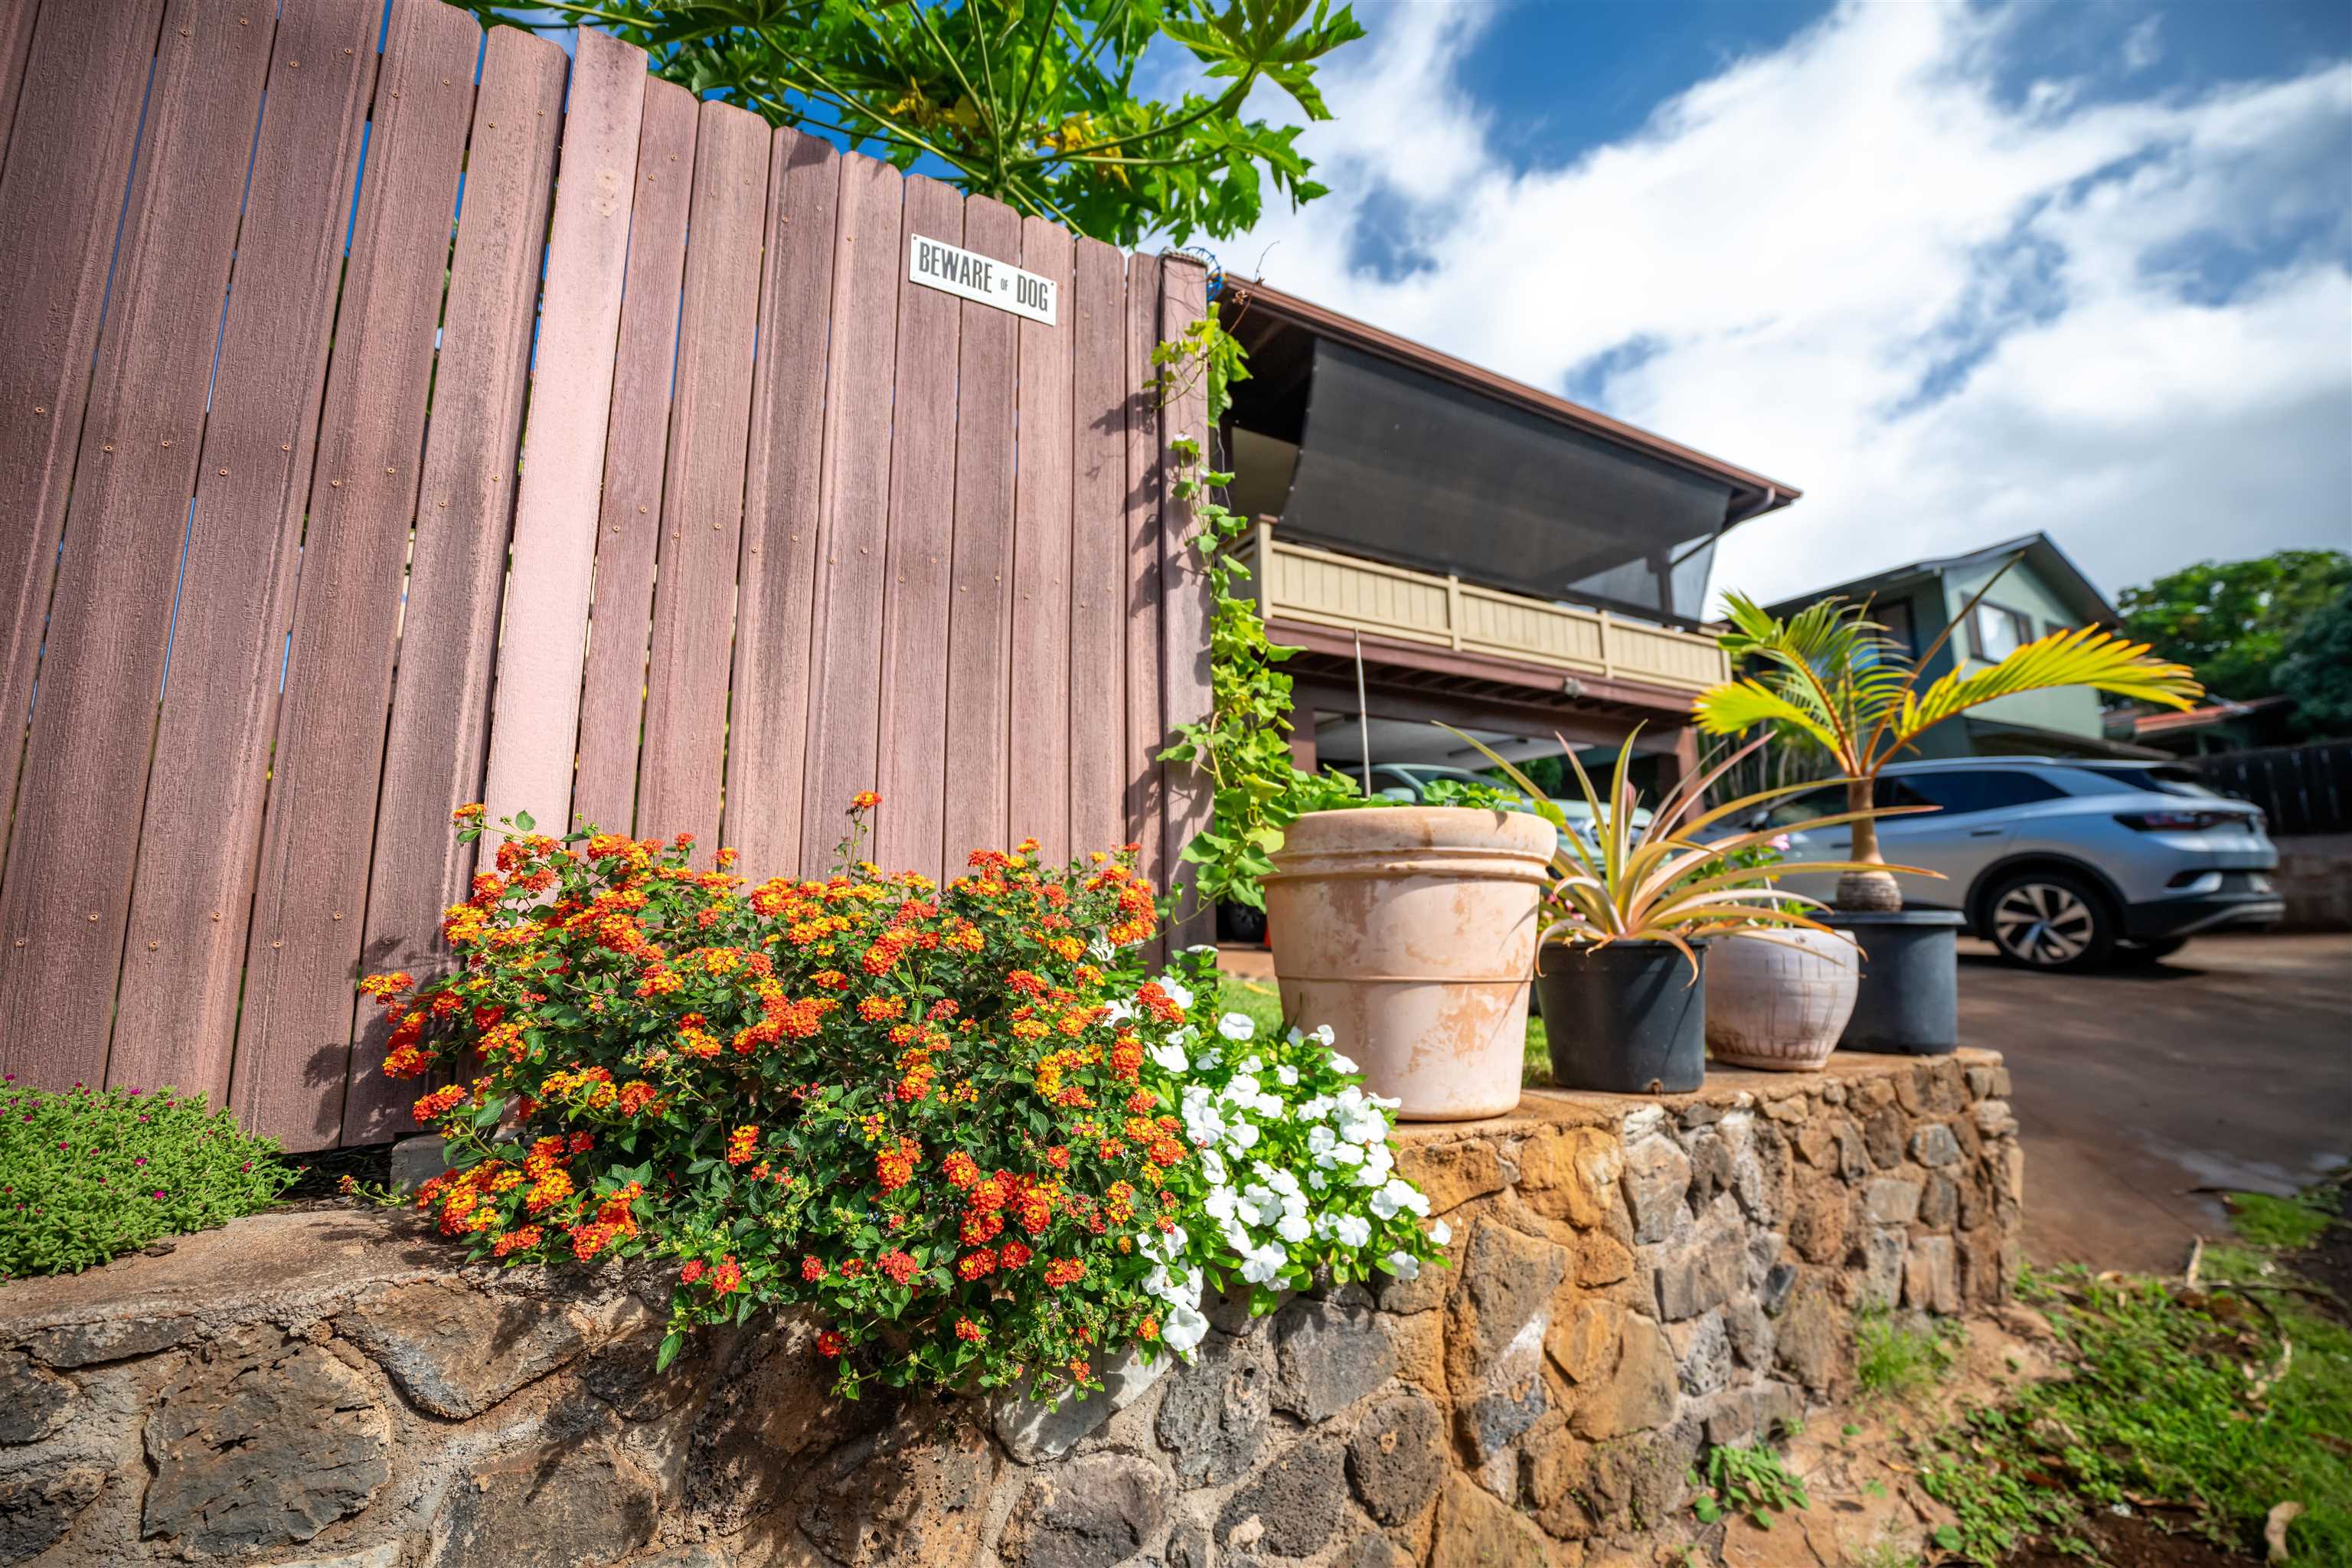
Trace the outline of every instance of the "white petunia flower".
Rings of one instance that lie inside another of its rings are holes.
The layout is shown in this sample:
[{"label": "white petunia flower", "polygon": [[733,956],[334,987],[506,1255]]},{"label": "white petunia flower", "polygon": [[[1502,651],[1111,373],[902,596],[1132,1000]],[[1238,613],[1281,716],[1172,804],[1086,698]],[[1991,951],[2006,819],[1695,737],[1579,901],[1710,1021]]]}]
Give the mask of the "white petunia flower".
[{"label": "white petunia flower", "polygon": [[1342,1075],[1356,1075],[1360,1070],[1357,1064],[1350,1058],[1334,1051],[1330,1057],[1330,1064],[1334,1070]]},{"label": "white petunia flower", "polygon": [[1310,1155],[1320,1156],[1328,1154],[1339,1142],[1338,1134],[1328,1126],[1319,1124],[1310,1128],[1307,1138],[1307,1147]]},{"label": "white petunia flower", "polygon": [[1276,1234],[1285,1241],[1295,1245],[1306,1241],[1310,1234],[1309,1223],[1304,1214],[1286,1212],[1276,1224]]},{"label": "white petunia flower", "polygon": [[1204,1149],[1201,1156],[1202,1172],[1213,1185],[1223,1186],[1228,1179],[1226,1168],[1221,1156],[1213,1149]]},{"label": "white petunia flower", "polygon": [[1353,1166],[1360,1163],[1365,1156],[1364,1149],[1353,1143],[1342,1142],[1335,1143],[1328,1152],[1328,1162]]},{"label": "white petunia flower", "polygon": [[1280,1245],[1270,1244],[1264,1247],[1251,1249],[1243,1255],[1241,1273],[1244,1279],[1250,1284],[1265,1284],[1278,1277],[1289,1264],[1287,1250]]},{"label": "white petunia flower", "polygon": [[1242,1195],[1229,1186],[1213,1185],[1202,1203],[1202,1209],[1213,1217],[1221,1221],[1233,1219],[1238,1211]]},{"label": "white petunia flower", "polygon": [[1150,1047],[1149,1054],[1155,1064],[1166,1072],[1175,1075],[1181,1075],[1187,1072],[1190,1064],[1181,1047],[1171,1042]]},{"label": "white petunia flower", "polygon": [[1307,1179],[1310,1188],[1318,1193],[1325,1191],[1328,1185],[1327,1179],[1321,1170],[1309,1171]]},{"label": "white petunia flower", "polygon": [[1189,1010],[1193,999],[1193,993],[1173,975],[1163,975],[1159,981],[1161,990],[1174,1005],[1180,1009]]},{"label": "white petunia flower", "polygon": [[1443,1247],[1449,1244],[1452,1234],[1450,1225],[1441,1218],[1433,1224],[1429,1233],[1433,1241],[1438,1246]]},{"label": "white petunia flower", "polygon": [[1381,1260],[1384,1267],[1400,1281],[1410,1281],[1416,1279],[1420,1270],[1420,1261],[1406,1251],[1393,1251]]},{"label": "white petunia flower", "polygon": [[1196,1054],[1193,1066],[1195,1073],[1206,1073],[1217,1068],[1223,1060],[1222,1050],[1213,1047],[1201,1050]]},{"label": "white petunia flower", "polygon": [[1296,1068],[1286,1064],[1278,1066],[1276,1070],[1276,1080],[1284,1087],[1295,1087],[1298,1081],[1298,1073]]},{"label": "white petunia flower", "polygon": [[1256,1226],[1262,1226],[1273,1225],[1283,1212],[1285,1206],[1281,1196],[1264,1185],[1253,1183],[1242,1191],[1242,1200],[1246,1211],[1244,1217]]},{"label": "white petunia flower", "polygon": [[1202,1341],[1209,1328],[1208,1319],[1194,1308],[1177,1305],[1172,1308],[1161,1328],[1161,1340],[1173,1352],[1187,1356]]},{"label": "white petunia flower", "polygon": [[1244,1152],[1255,1146],[1261,1137],[1261,1131],[1255,1124],[1236,1119],[1226,1130],[1225,1143],[1238,1152]]},{"label": "white petunia flower", "polygon": [[1360,1215],[1347,1214],[1338,1216],[1333,1225],[1333,1232],[1341,1244],[1351,1248],[1358,1248],[1367,1245],[1370,1238],[1371,1231],[1370,1221]]},{"label": "white petunia flower", "polygon": [[1228,1012],[1220,1018],[1217,1025],[1218,1033],[1229,1041],[1246,1042],[1254,1037],[1256,1025],[1247,1016],[1236,1012]]},{"label": "white petunia flower", "polygon": [[1370,1205],[1376,1215],[1384,1219],[1408,1210],[1419,1216],[1425,1216],[1428,1209],[1428,1199],[1409,1183],[1400,1178],[1391,1180],[1372,1195]]}]

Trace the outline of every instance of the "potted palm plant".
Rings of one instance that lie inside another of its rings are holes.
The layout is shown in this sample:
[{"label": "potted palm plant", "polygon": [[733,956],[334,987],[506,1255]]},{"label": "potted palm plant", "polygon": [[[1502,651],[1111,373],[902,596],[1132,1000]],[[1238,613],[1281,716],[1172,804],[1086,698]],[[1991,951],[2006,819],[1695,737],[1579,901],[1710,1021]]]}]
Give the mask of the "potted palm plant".
[{"label": "potted palm plant", "polygon": [[[1571,748],[1561,742],[1591,815],[1592,843],[1570,831],[1559,834],[1535,983],[1557,1083],[1565,1088],[1622,1093],[1682,1093],[1699,1088],[1705,1073],[1707,946],[1715,937],[1832,936],[1809,912],[1820,901],[1772,885],[1739,858],[1777,837],[1768,829],[1703,839],[1708,830],[1811,784],[1767,790],[1703,811],[1706,789],[1764,742],[1760,738],[1667,792],[1645,823],[1628,770],[1634,736],[1627,736],[1605,801]],[[1441,725],[1478,750],[1528,793],[1538,813],[1563,827],[1566,816],[1526,774],[1475,738]],[[1851,862],[1780,862],[1774,869],[1781,874],[1844,873]],[[1866,805],[1831,820],[1862,822],[1887,814]]]},{"label": "potted palm plant", "polygon": [[[1763,728],[1785,744],[1819,750],[1845,782],[1849,806],[1871,805],[1880,772],[1935,726],[1969,709],[2020,692],[2078,687],[2185,710],[2202,690],[2188,667],[2153,657],[2147,647],[2091,626],[2053,632],[1981,668],[1954,668],[1921,689],[1922,679],[1952,632],[1949,626],[1916,658],[1868,617],[1869,605],[1830,597],[1780,621],[1741,595],[1727,595],[1731,628],[1717,640],[1735,664],[1752,672],[1714,687],[1694,700],[1694,714],[1702,731],[1722,737]],[[1856,933],[1865,952],[1856,1003],[1841,1044],[1849,1048],[1928,1055],[1948,1053],[1957,1046],[1957,910],[1905,909],[1902,891],[1880,851],[1874,819],[1853,817],[1851,844],[1853,865],[1839,877],[1830,923]],[[1996,572],[1950,625],[1963,624],[2001,574]]]}]

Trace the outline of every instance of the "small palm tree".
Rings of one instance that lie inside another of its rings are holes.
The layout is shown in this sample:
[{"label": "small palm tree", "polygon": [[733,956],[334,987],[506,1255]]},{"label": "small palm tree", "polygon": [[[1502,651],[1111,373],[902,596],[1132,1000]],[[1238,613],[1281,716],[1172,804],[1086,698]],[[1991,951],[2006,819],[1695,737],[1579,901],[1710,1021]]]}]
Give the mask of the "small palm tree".
[{"label": "small palm tree", "polygon": [[[2072,687],[2087,688],[2184,710],[2203,690],[2187,666],[2153,658],[2147,647],[2089,626],[2053,633],[2017,649],[1987,669],[1948,672],[1921,691],[1918,682],[1952,628],[1916,658],[1867,617],[1869,606],[1833,597],[1820,601],[1782,622],[1740,594],[1727,595],[1733,628],[1717,640],[1735,662],[1762,667],[1758,673],[1716,686],[1695,698],[1693,710],[1702,731],[1721,737],[1770,725],[1784,742],[1820,746],[1846,778],[1849,807],[1857,812],[1872,806],[1876,774],[1932,727],[1969,709],[2017,692]],[[1888,869],[1853,869],[1841,873],[1835,907],[1851,910],[1900,910],[1901,891]],[[1853,822],[1851,858],[1865,867],[1884,867],[1874,818],[1859,817]],[[1952,624],[1965,621],[1985,590],[1980,589]]]}]

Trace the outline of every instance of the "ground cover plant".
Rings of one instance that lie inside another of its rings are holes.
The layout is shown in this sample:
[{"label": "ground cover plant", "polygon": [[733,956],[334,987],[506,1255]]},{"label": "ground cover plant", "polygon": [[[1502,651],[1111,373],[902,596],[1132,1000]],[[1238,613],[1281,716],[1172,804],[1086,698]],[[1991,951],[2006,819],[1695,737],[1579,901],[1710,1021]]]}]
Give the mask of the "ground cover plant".
[{"label": "ground cover plant", "polygon": [[1882,1307],[1857,1313],[1855,1378],[1857,1391],[1863,1397],[1903,1401],[1916,1399],[1933,1388],[1951,1368],[1958,1354],[1958,1342],[1965,1338],[1965,1330],[1958,1322],[1900,1316]]},{"label": "ground cover plant", "polygon": [[1701,1523],[1712,1523],[1730,1513],[1745,1514],[1759,1529],[1770,1530],[1776,1514],[1811,1508],[1811,1500],[1802,1479],[1790,1473],[1777,1452],[1766,1444],[1715,1446],[1708,1450],[1701,1467],[1694,1467],[1688,1482],[1698,1494],[1692,1507]]},{"label": "ground cover plant", "polygon": [[1973,1410],[1920,1447],[1920,1482],[1958,1517],[1934,1532],[1936,1546],[1972,1563],[1995,1564],[2035,1541],[2089,1554],[2108,1511],[2134,1512],[2259,1561],[2271,1552],[2265,1531],[2275,1530],[2284,1563],[2352,1563],[2352,1331],[2261,1247],[2207,1248],[2198,1283],[2068,1271],[2026,1278],[2021,1294],[2045,1312],[2058,1342],[2062,1376],[2025,1387],[2006,1407]]},{"label": "ground cover plant", "polygon": [[126,1089],[48,1091],[19,1086],[12,1076],[0,1082],[0,1281],[87,1269],[168,1237],[204,1230],[269,1206],[294,1179],[274,1140],[246,1135],[229,1113],[210,1109],[203,1096]]},{"label": "ground cover plant", "polygon": [[[1386,1170],[1387,1109],[1365,1097],[1328,1042],[1293,1034],[1261,1041],[1247,1017],[1214,1018],[1212,954],[1194,952],[1155,977],[1141,963],[1160,911],[1128,848],[1041,868],[1033,845],[973,854],[968,871],[941,887],[914,873],[887,874],[860,857],[875,796],[855,805],[839,868],[829,879],[746,883],[726,850],[698,867],[689,840],[637,840],[584,830],[554,838],[520,816],[470,898],[444,920],[458,971],[424,984],[403,973],[365,981],[393,1017],[386,1071],[415,1077],[443,1064],[458,1077],[418,1100],[416,1118],[444,1133],[452,1167],[415,1198],[476,1255],[522,1264],[661,1258],[677,1269],[665,1363],[695,1328],[788,1305],[814,1308],[843,1394],[866,1384],[1054,1389],[1094,1381],[1094,1364],[1128,1344],[1184,1352],[1205,1331],[1202,1291],[1238,1281],[1261,1298],[1323,1273],[1410,1272],[1438,1248],[1418,1224],[1423,1200]],[[463,837],[482,831],[478,807],[461,813]]]}]

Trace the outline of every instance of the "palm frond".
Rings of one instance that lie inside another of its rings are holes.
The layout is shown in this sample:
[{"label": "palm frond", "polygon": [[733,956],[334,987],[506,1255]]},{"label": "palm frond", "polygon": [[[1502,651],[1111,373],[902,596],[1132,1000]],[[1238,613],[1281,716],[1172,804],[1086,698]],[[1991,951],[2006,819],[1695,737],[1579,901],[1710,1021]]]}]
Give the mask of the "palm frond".
[{"label": "palm frond", "polygon": [[2154,658],[2147,644],[2137,644],[2092,626],[2052,634],[2019,648],[1990,668],[1965,673],[1956,670],[1937,680],[1914,702],[1906,703],[1898,726],[1904,741],[1965,710],[2020,692],[2083,686],[2126,698],[2186,710],[2203,690],[2188,666]]}]

